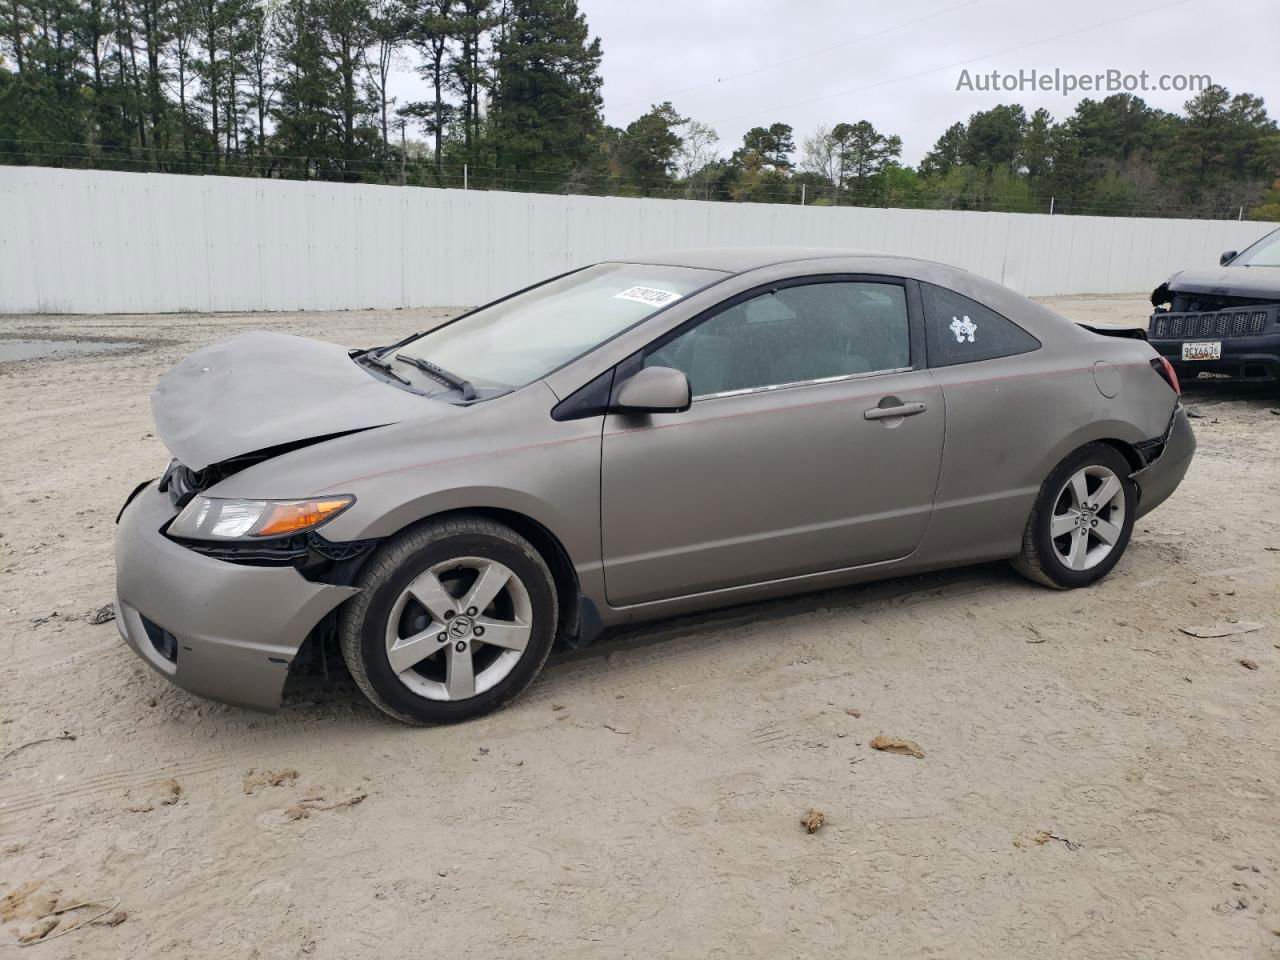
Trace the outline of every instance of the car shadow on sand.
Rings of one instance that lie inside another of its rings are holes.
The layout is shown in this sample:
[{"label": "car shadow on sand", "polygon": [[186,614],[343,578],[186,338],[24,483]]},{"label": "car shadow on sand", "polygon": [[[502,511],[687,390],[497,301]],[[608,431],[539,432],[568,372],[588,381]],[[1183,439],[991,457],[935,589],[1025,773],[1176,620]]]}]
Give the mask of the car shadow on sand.
[{"label": "car shadow on sand", "polygon": [[1232,382],[1191,379],[1182,380],[1182,401],[1194,413],[1205,415],[1213,408],[1229,404],[1251,410],[1280,409],[1280,383],[1267,381],[1253,382]]},{"label": "car shadow on sand", "polygon": [[[554,689],[562,698],[572,698],[575,684],[589,682],[576,668],[591,667],[591,685],[598,682],[600,669],[612,654],[645,650],[646,659],[663,659],[665,649],[675,659],[687,650],[684,640],[710,646],[721,642],[754,642],[741,634],[739,628],[771,622],[777,629],[759,641],[774,644],[785,639],[789,620],[798,628],[816,612],[862,616],[873,612],[950,600],[972,603],[975,594],[1008,590],[1042,590],[1018,576],[1005,562],[995,562],[805,593],[609,630],[591,645],[576,651],[559,642],[530,691],[545,694]],[[322,653],[313,656],[305,669],[291,676],[285,688],[280,714],[295,721],[343,713],[350,719],[384,719],[363,697],[334,645],[326,645]],[[528,692],[511,705],[517,709]],[[246,719],[258,716],[245,711]]]}]

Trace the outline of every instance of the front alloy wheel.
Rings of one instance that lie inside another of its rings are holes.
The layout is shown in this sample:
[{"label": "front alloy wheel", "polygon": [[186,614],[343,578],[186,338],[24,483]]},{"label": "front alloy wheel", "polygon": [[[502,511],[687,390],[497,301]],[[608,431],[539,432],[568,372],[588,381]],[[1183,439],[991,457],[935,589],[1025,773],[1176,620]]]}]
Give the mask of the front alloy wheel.
[{"label": "front alloy wheel", "polygon": [[343,608],[340,626],[341,650],[354,679],[372,703],[391,716],[409,723],[442,723],[463,720],[497,709],[520,693],[539,672],[550,651],[559,620],[554,580],[543,558],[527,540],[509,528],[481,516],[457,515],[426,522],[391,539],[363,570],[357,584],[362,591]]},{"label": "front alloy wheel", "polygon": [[488,691],[512,672],[527,648],[532,630],[532,602],[527,588],[511,569],[495,560],[478,557],[464,557],[434,565],[412,581],[396,600],[387,622],[386,643],[388,661],[400,682],[413,692],[434,701],[462,701]]}]

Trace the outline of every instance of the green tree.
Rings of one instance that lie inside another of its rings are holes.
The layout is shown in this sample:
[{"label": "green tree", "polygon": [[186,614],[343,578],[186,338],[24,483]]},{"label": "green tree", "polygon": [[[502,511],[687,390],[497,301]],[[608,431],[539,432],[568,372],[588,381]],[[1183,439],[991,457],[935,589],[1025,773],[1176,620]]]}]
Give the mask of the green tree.
[{"label": "green tree", "polygon": [[753,127],[745,134],[741,151],[744,155],[752,153],[758,155],[761,161],[772,166],[777,170],[786,170],[791,167],[790,156],[795,150],[792,127],[782,123],[775,123],[767,127]]},{"label": "green tree", "polygon": [[862,181],[896,162],[901,157],[902,145],[901,138],[895,135],[886,136],[877,131],[871,123],[865,120],[852,124],[842,123],[836,125],[832,132],[839,144],[843,161],[842,166],[847,175],[857,181]]},{"label": "green tree", "polygon": [[939,138],[932,149],[925,156],[920,165],[920,173],[927,177],[943,177],[955,167],[962,163],[962,154],[966,142],[967,132],[965,124],[958,122],[949,127]]},{"label": "green tree", "polygon": [[1124,161],[1138,154],[1149,155],[1167,141],[1172,131],[1169,127],[1170,115],[1149,107],[1141,98],[1128,94],[1115,94],[1099,102],[1086,98],[1080,101],[1073,115],[1066,121],[1070,134],[1080,141],[1082,152],[1092,159],[1108,159]]},{"label": "green tree", "polygon": [[743,148],[729,192],[732,199],[741,202],[792,202],[791,184],[785,171],[779,168],[773,159],[753,149]]},{"label": "green tree", "polygon": [[491,95],[496,161],[500,168],[523,171],[549,171],[543,182],[548,186],[563,186],[570,172],[589,164],[602,127],[600,116],[600,41],[590,36],[586,19],[579,11],[575,0],[509,0],[508,16],[495,45],[496,61],[494,87]]},{"label": "green tree", "polygon": [[384,151],[389,147],[389,111],[396,101],[389,91],[391,73],[400,49],[407,43],[412,27],[409,8],[405,0],[370,0],[369,10],[371,19],[370,28],[371,45],[365,56],[368,79],[367,95],[376,110]]},{"label": "green tree", "polygon": [[434,141],[433,157],[438,175],[442,167],[442,143],[454,108],[444,99],[448,80],[450,34],[454,27],[455,0],[416,0],[412,10],[413,25],[410,31],[410,37],[421,58],[420,74],[432,85],[433,100],[411,104],[405,112],[425,121],[425,128]]},{"label": "green tree", "polygon": [[459,0],[459,7],[454,16],[454,34],[459,44],[450,66],[452,87],[462,99],[460,111],[463,133],[462,140],[464,161],[475,163],[475,144],[479,140],[481,121],[481,100],[488,81],[484,52],[486,37],[499,21],[493,10],[493,0]]},{"label": "green tree", "polygon": [[677,113],[669,101],[655,106],[627,126],[616,138],[611,151],[617,167],[616,174],[630,181],[631,191],[646,196],[667,192],[674,181],[678,154],[683,144],[683,138],[677,130],[689,121]]},{"label": "green tree", "polygon": [[1030,179],[1038,181],[1046,177],[1052,168],[1053,152],[1053,141],[1052,137],[1054,124],[1051,114],[1045,108],[1039,108],[1032,115],[1028,123],[1022,147],[1022,163]]},{"label": "green tree", "polygon": [[313,0],[284,0],[276,21],[277,40],[281,63],[281,72],[273,118],[275,125],[273,140],[279,154],[289,159],[281,161],[282,166],[294,174],[309,178],[322,175],[329,168],[328,159],[333,156],[337,132],[331,94],[338,83],[327,60],[318,13]]},{"label": "green tree", "polygon": [[1226,88],[1214,84],[1185,104],[1186,117],[1174,137],[1173,168],[1186,182],[1190,193],[1197,193],[1225,179],[1264,176],[1273,158],[1268,149],[1276,137],[1276,124],[1268,117],[1262,99],[1245,93],[1232,97]]},{"label": "green tree", "polygon": [[1259,204],[1249,211],[1249,215],[1252,219],[1276,221],[1280,219],[1280,177],[1278,177],[1262,195]]},{"label": "green tree", "polygon": [[969,119],[963,144],[960,151],[960,156],[964,163],[987,170],[1002,167],[1009,169],[1016,167],[1021,156],[1027,121],[1024,109],[1019,105],[1000,105],[989,110],[973,114]]},{"label": "green tree", "polygon": [[921,202],[921,178],[915,170],[892,163],[887,163],[868,178],[869,190],[877,205],[887,207],[918,207]]},{"label": "green tree", "polygon": [[321,37],[321,49],[330,75],[335,82],[331,103],[337,119],[340,147],[337,153],[352,180],[360,168],[355,163],[370,157],[368,121],[373,112],[360,77],[364,55],[373,40],[372,25],[365,0],[310,0],[316,5],[316,21]]}]

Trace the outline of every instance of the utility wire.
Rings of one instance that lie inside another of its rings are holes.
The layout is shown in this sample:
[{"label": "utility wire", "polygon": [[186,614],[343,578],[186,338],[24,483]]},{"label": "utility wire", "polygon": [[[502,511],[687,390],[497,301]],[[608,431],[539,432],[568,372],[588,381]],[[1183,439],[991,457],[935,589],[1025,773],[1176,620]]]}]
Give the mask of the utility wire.
[{"label": "utility wire", "polygon": [[[803,61],[868,40],[877,38],[916,25],[979,2],[979,0],[966,0],[961,3],[941,9],[932,13],[845,41],[741,72],[720,77],[674,91],[659,98],[659,102],[672,100],[682,95]],[[653,103],[655,98],[641,97],[613,105],[618,108],[646,102]]]},{"label": "utility wire", "polygon": [[718,120],[711,123],[727,123],[758,116],[765,113],[772,113],[903,82],[990,58],[1016,52],[1115,24],[1166,10],[1192,2],[1192,0],[1174,0],[1169,3],[1085,26],[1026,43],[1016,45],[913,73],[883,80],[862,86],[839,91]]}]

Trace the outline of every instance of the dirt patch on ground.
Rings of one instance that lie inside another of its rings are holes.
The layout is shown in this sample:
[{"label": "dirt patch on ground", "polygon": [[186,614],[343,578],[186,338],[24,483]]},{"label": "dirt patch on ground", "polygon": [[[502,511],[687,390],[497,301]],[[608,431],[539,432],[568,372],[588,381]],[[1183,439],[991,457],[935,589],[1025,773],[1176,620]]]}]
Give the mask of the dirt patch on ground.
[{"label": "dirt patch on ground", "polygon": [[[13,943],[38,921],[37,891],[60,890],[109,899],[128,923],[87,925],[32,948],[41,956],[396,957],[432,950],[446,956],[849,956],[851,942],[865,956],[1041,957],[1272,956],[1280,939],[1280,697],[1280,591],[1280,420],[1274,395],[1193,390],[1200,452],[1177,496],[1138,524],[1128,555],[1106,582],[1087,593],[1033,587],[998,564],[833,591],[643,628],[579,653],[557,655],[540,681],[505,712],[462,726],[415,730],[383,720],[339,673],[294,685],[282,713],[269,718],[201,701],[170,687],[123,647],[114,624],[85,617],[112,600],[111,537],[116,510],[137,481],[160,473],[169,457],[153,435],[147,394],[163,371],[191,349],[235,332],[263,327],[356,345],[389,342],[444,315],[429,311],[280,315],[40,317],[0,319],[0,333],[32,339],[146,341],[147,350],[3,364],[0,375],[0,756],[24,744],[0,763],[0,899],[0,942]],[[1066,298],[1056,308],[1091,322],[1142,322],[1142,298]],[[908,735],[926,748],[927,761],[871,755],[868,741],[878,730]],[[1194,637],[1180,629],[1222,624],[1260,629]],[[246,771],[295,772],[275,786],[246,782]],[[812,807],[826,822],[812,839],[796,818]]]}]

